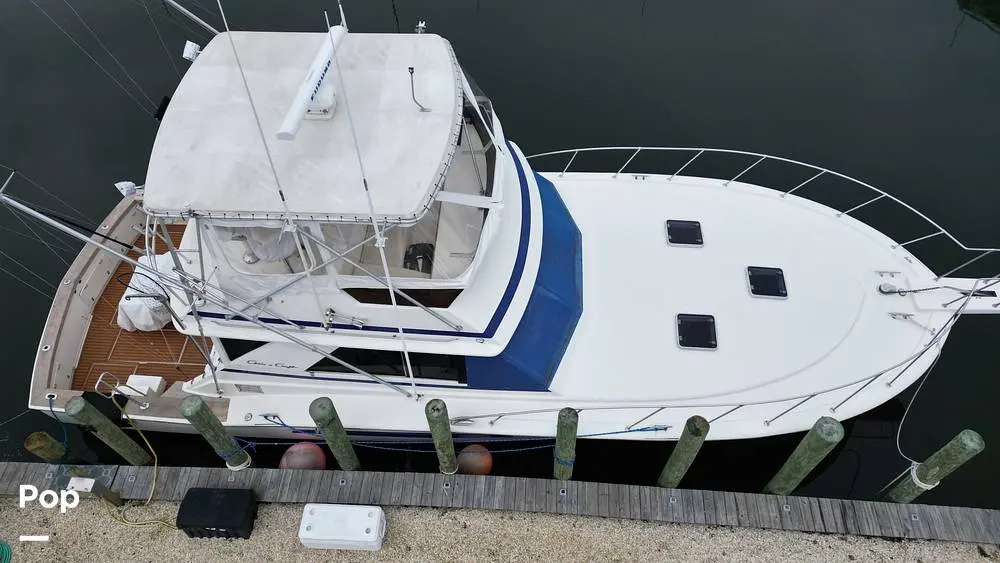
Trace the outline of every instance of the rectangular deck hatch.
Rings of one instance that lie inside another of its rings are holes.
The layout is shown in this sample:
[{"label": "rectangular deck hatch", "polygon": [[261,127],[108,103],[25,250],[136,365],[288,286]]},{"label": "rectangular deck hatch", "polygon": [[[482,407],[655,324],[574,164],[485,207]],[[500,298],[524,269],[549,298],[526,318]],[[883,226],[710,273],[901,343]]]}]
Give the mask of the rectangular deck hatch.
[{"label": "rectangular deck hatch", "polygon": [[703,246],[703,240],[700,222],[696,221],[680,220],[667,220],[665,225],[667,240],[668,244],[674,245]]},{"label": "rectangular deck hatch", "polygon": [[751,294],[755,296],[781,298],[787,298],[788,295],[783,272],[780,268],[751,266],[747,268],[748,280]]},{"label": "rectangular deck hatch", "polygon": [[681,348],[708,349],[717,349],[717,344],[715,322],[714,317],[710,315],[688,314],[677,314],[677,325],[678,343]]}]

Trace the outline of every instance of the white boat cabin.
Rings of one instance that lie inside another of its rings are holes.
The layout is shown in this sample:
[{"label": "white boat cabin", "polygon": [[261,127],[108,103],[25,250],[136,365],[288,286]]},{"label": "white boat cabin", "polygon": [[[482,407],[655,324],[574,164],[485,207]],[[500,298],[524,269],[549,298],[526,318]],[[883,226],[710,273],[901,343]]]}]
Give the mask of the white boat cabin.
[{"label": "white boat cabin", "polygon": [[[332,359],[291,343],[279,333],[290,333],[326,353],[335,350],[352,364],[373,364],[357,357],[360,350],[413,352],[415,377],[423,366],[462,364],[461,375],[449,371],[448,379],[465,381],[464,356],[494,358],[506,349],[536,289],[542,242],[542,208],[537,183],[521,153],[506,142],[489,100],[474,93],[447,40],[432,34],[350,34],[338,25],[327,33],[221,33],[206,46],[184,76],[165,113],[151,155],[143,197],[143,210],[154,222],[188,222],[178,247],[182,268],[226,308],[196,300],[198,321],[187,297],[175,293],[171,302],[182,333],[207,335],[245,351],[273,341],[261,354],[304,369]],[[561,307],[551,337],[557,359],[565,348],[581,310],[579,232],[557,194],[547,210],[545,230],[567,234],[550,236],[554,254],[565,250],[564,268],[549,274],[566,288],[536,299],[537,316],[550,317],[552,304]],[[524,379],[473,381],[472,386],[544,390],[559,364],[540,359]],[[163,242],[152,240],[149,247],[164,253]],[[304,354],[310,357],[297,363],[286,359]]]}]

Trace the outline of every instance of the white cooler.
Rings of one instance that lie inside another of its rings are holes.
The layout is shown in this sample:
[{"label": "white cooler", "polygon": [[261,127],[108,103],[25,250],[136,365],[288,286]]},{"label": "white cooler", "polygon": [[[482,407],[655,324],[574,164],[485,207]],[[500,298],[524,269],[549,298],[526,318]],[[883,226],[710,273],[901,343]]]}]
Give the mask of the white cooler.
[{"label": "white cooler", "polygon": [[299,531],[300,542],[306,547],[324,549],[379,550],[386,531],[386,522],[383,510],[377,506],[326,504],[305,504]]}]

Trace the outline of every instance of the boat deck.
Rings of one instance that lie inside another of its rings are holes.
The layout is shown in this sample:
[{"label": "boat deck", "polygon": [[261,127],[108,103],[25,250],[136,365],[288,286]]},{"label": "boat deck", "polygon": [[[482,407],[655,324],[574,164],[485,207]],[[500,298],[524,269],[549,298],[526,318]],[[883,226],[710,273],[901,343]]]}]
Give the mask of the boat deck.
[{"label": "boat deck", "polygon": [[[129,375],[136,374],[160,376],[166,379],[168,388],[174,383],[189,380],[201,374],[205,366],[205,361],[192,341],[178,332],[170,325],[156,332],[129,332],[121,329],[117,323],[118,303],[124,293],[133,269],[131,265],[121,262],[94,307],[92,318],[73,377],[72,390],[91,391],[102,372],[108,372],[124,383]],[[168,229],[174,242],[179,243],[185,225],[169,225]],[[141,248],[144,242],[140,236],[135,245]],[[130,257],[137,258],[138,254],[131,251]]]}]

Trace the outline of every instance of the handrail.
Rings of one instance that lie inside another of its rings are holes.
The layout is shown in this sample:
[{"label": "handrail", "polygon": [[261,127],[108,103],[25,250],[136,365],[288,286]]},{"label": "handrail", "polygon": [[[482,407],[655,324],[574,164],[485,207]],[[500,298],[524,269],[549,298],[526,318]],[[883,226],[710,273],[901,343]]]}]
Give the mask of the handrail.
[{"label": "handrail", "polygon": [[705,152],[742,155],[755,157],[759,159],[735,176],[727,179],[723,185],[728,185],[765,160],[772,160],[800,166],[817,171],[816,174],[794,187],[783,192],[780,197],[785,197],[810,183],[821,176],[829,174],[861,186],[878,194],[876,197],[845,211],[840,212],[838,216],[846,215],[877,200],[887,198],[916,215],[933,227],[936,231],[894,246],[903,247],[913,243],[944,234],[961,250],[985,253],[936,278],[952,274],[958,271],[987,254],[1000,252],[1000,248],[976,247],[967,246],[929,217],[917,209],[894,196],[865,182],[832,170],[792,159],[743,150],[693,147],[653,147],[631,146],[609,146],[605,147],[589,147],[551,151],[527,156],[528,160],[558,155],[571,155],[566,165],[559,174],[560,178],[567,172],[579,153],[586,152],[632,151],[625,163],[612,174],[617,177],[641,151],[695,152],[694,156],[667,178],[669,182]]},{"label": "handrail", "polygon": [[[781,193],[781,197],[785,197],[825,174],[830,174],[859,185],[878,194],[862,203],[844,211],[839,211],[835,216],[840,217],[884,198],[890,199],[921,218],[935,228],[935,232],[902,243],[898,243],[892,248],[901,247],[944,234],[962,250],[980,252],[977,256],[950,270],[936,279],[952,274],[991,253],[1000,251],[996,248],[968,247],[923,213],[892,195],[864,182],[834,171],[799,161],[747,151],[723,149],[680,147],[654,147],[618,146],[614,147],[591,147],[553,151],[526,156],[528,160],[557,155],[571,155],[559,175],[564,176],[580,152],[613,151],[632,151],[625,163],[612,174],[616,178],[642,150],[661,151],[695,152],[694,156],[668,177],[666,181],[671,181],[705,152],[735,154],[758,157],[755,161],[735,176],[725,181],[723,187],[736,180],[767,159],[798,165],[817,171],[814,175],[796,186]],[[890,387],[949,331],[950,327],[962,313],[974,294],[980,281],[991,280],[984,288],[1000,283],[999,275],[991,278],[979,278],[964,296],[965,301],[949,319],[919,351],[892,366],[877,373],[826,389],[797,396],[770,400],[715,404],[681,404],[625,405],[578,408],[577,412],[588,410],[628,410],[635,409],[652,410],[625,428],[629,429],[667,409],[688,408],[726,408],[727,410],[711,419],[712,423],[746,406],[781,403],[794,400],[799,402],[763,422],[767,426],[817,396],[847,388],[859,384],[864,384],[829,409],[833,413],[882,376],[898,368],[902,368],[885,386]],[[556,412],[558,408],[459,416],[452,419],[453,424],[468,424],[482,418],[490,418],[490,426],[507,416]]]}]

